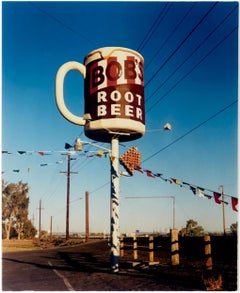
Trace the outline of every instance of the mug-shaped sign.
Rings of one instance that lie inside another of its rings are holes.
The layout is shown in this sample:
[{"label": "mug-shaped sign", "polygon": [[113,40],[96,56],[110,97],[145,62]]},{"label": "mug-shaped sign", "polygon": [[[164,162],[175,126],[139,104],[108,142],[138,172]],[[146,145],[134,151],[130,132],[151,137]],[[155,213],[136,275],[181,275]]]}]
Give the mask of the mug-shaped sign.
[{"label": "mug-shaped sign", "polygon": [[[83,64],[76,62],[68,62],[62,65],[57,72],[56,81],[56,100],[58,108],[62,115],[68,120],[73,123],[84,126],[86,136],[97,141],[110,142],[112,137],[117,135],[120,141],[130,141],[141,137],[145,132],[145,116],[144,93],[144,73],[143,69],[144,59],[138,52],[126,48],[116,47],[108,47],[99,49],[93,51],[86,56]],[[84,78],[84,93],[85,109],[83,117],[79,117],[71,113],[67,108],[64,102],[63,89],[65,75],[71,70],[76,70],[80,72]]]}]

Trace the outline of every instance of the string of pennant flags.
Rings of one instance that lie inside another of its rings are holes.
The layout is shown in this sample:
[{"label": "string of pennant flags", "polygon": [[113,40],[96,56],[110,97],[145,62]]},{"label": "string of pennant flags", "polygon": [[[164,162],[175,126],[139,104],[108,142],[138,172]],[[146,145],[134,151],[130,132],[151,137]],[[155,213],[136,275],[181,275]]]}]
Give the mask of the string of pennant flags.
[{"label": "string of pennant flags", "polygon": [[[107,157],[108,153],[107,151],[97,150],[98,151],[94,151],[88,150],[90,151],[84,151],[81,153],[80,153],[76,151],[18,151],[16,152],[2,151],[2,154],[13,155],[30,155],[37,154],[41,156],[51,155],[55,154],[66,155],[70,154],[71,155],[76,155],[84,156],[88,158],[96,157],[100,158],[103,157]],[[61,164],[65,161],[61,160],[57,160],[59,161],[48,163],[42,163],[38,166],[42,167],[49,166],[57,164]],[[21,171],[21,169],[13,169],[12,172],[16,173],[20,173]],[[27,172],[30,172],[31,168],[32,167],[28,167],[26,168]],[[76,158],[71,158],[71,160],[72,160]],[[1,173],[5,173],[4,171]]]},{"label": "string of pennant flags", "polygon": [[[181,187],[189,188],[193,193],[193,194],[198,196],[202,198],[212,199],[213,198],[216,204],[224,204],[228,205],[229,203],[224,199],[223,201],[223,196],[221,193],[211,190],[207,188],[200,187],[196,185],[170,177],[165,177],[164,174],[160,173],[155,173],[152,171],[147,169],[143,169],[139,166],[135,166],[135,170],[143,174],[147,174],[147,177],[154,178],[159,178],[162,180],[171,184],[173,183]],[[237,208],[238,202],[238,198],[234,197],[230,195],[224,194],[224,197],[229,197],[231,201],[232,210],[238,212],[238,206]]]},{"label": "string of pennant flags", "polygon": [[[78,154],[80,153],[76,151],[18,151],[15,153],[6,151],[2,151],[2,154],[6,154],[10,155],[14,154],[27,155],[38,154],[41,156],[56,154],[65,155],[69,154],[74,155],[74,154]],[[107,151],[98,150],[96,151],[84,151],[82,152],[84,153],[79,155],[85,155],[88,157],[93,157],[94,155],[87,155],[85,154],[91,153],[95,153],[96,156],[100,157],[104,155],[106,156],[109,152]]]},{"label": "string of pennant flags", "polygon": [[[152,178],[158,178],[162,180],[171,184],[173,183],[180,187],[187,188],[191,190],[193,194],[198,196],[202,198],[212,199],[213,198],[216,204],[224,204],[228,205],[230,203],[223,198],[222,194],[213,190],[206,188],[201,187],[197,185],[193,184],[171,177],[167,177],[161,173],[157,173],[147,169],[143,169],[140,165],[134,165],[134,170],[146,175],[147,177]],[[14,153],[6,151],[2,151],[2,154],[6,154],[10,155],[13,154],[28,155],[37,154],[41,156],[56,154],[64,155],[71,154],[71,155],[78,154],[79,156],[79,152],[75,151],[69,151],[68,149],[73,146],[65,144],[65,148],[68,151],[17,151],[17,153]],[[96,151],[92,151],[82,151],[80,155],[82,156],[86,156],[87,158],[96,157],[100,158],[110,156],[109,151],[98,150]],[[230,198],[232,210],[238,212],[238,198],[230,195],[224,194],[224,197]],[[65,161],[59,160],[54,163],[43,163],[39,165],[42,167],[48,166],[56,164],[61,164]],[[13,169],[12,172],[18,173],[22,170],[18,169]],[[27,167],[27,171],[28,173],[32,167]],[[121,164],[121,158],[119,158]]]}]

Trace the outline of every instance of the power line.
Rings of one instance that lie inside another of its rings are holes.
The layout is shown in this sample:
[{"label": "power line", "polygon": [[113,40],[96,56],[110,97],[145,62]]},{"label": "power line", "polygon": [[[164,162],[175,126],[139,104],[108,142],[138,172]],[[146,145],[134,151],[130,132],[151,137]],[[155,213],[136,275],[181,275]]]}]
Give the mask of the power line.
[{"label": "power line", "polygon": [[137,51],[141,51],[145,46],[149,40],[152,36],[153,34],[159,26],[168,12],[172,4],[166,3],[162,10],[157,17],[148,31],[140,44],[137,49]]},{"label": "power line", "polygon": [[192,10],[196,4],[196,2],[194,2],[190,7],[183,17],[181,19],[174,28],[162,44],[159,48],[155,53],[151,59],[148,63],[146,67],[145,65],[145,70],[149,67],[152,62],[157,55],[163,48],[166,44],[176,32],[180,27],[183,22],[187,17]]},{"label": "power line", "polygon": [[172,77],[187,61],[202,47],[205,43],[213,34],[227,19],[238,7],[239,6],[235,6],[219,23],[202,41],[199,45],[195,47],[195,48],[190,55],[188,55],[170,75],[158,86],[150,96],[148,96],[147,100],[148,100],[152,97],[153,97],[156,92]]},{"label": "power line", "polygon": [[234,101],[233,102],[217,112],[217,113],[214,114],[207,119],[202,122],[188,131],[184,134],[179,137],[164,147],[162,148],[158,151],[148,157],[144,160],[141,162],[143,163],[149,160],[161,152],[165,150],[177,142],[181,140],[188,135],[202,126],[214,118],[219,115],[223,112],[225,111],[236,103],[237,103],[238,99]]},{"label": "power line", "polygon": [[105,183],[104,184],[97,188],[92,191],[90,191],[91,194],[96,192],[103,188],[104,187],[110,184],[110,181],[109,181]]},{"label": "power line", "polygon": [[[189,71],[184,75],[164,94],[146,111],[146,113],[149,112],[162,100],[174,89],[187,77],[194,71],[197,67],[198,66],[212,53],[232,34],[236,29],[237,31],[238,26],[236,26],[220,41],[202,58],[194,65],[190,71]],[[155,90],[154,95],[156,92]]]},{"label": "power line", "polygon": [[47,16],[52,20],[66,28],[66,29],[70,31],[82,39],[84,39],[93,45],[97,45],[95,43],[88,38],[82,34],[81,34],[77,31],[73,29],[68,25],[63,22],[63,21],[51,14],[45,10],[41,8],[33,2],[26,2],[29,4],[33,6],[43,14]]},{"label": "power line", "polygon": [[149,84],[163,68],[176,53],[178,51],[179,51],[182,46],[193,33],[204,20],[210,13],[215,7],[218,3],[219,2],[215,2],[212,6],[204,15],[192,29],[180,43],[167,58],[162,64],[155,72],[145,85],[145,89]]}]

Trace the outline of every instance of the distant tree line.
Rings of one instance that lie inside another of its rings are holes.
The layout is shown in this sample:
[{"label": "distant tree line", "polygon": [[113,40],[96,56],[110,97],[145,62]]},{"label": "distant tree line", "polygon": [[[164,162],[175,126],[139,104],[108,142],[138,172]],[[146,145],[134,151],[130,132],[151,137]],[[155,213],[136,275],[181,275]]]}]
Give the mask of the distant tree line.
[{"label": "distant tree line", "polygon": [[198,222],[193,220],[194,219],[191,219],[186,222],[186,227],[181,229],[179,232],[180,235],[183,236],[193,236],[191,237],[198,236],[203,236],[204,234],[204,229],[203,227],[198,225]]},{"label": "distant tree line", "polygon": [[[186,222],[186,227],[182,228],[179,232],[179,235],[182,236],[193,237],[198,236],[202,236],[205,234],[204,229],[203,227],[198,225],[198,222],[193,220],[194,219],[191,219]],[[230,229],[232,235],[237,235],[238,227],[238,222],[231,224]]]},{"label": "distant tree line", "polygon": [[33,238],[36,234],[36,230],[31,222],[28,218],[29,198],[28,196],[29,188],[27,183],[20,182],[16,183],[6,183],[2,180],[2,238],[9,240],[10,238],[25,239]]}]

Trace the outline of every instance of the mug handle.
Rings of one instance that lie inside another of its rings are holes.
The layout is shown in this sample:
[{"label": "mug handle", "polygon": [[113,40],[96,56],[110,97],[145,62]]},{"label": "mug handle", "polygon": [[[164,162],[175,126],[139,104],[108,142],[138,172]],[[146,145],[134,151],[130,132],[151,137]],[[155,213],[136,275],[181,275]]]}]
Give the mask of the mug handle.
[{"label": "mug handle", "polygon": [[56,76],[55,85],[55,91],[56,103],[59,110],[62,115],[69,121],[75,124],[83,126],[86,124],[86,120],[81,117],[75,115],[70,112],[66,106],[64,100],[64,93],[63,95],[64,89],[63,91],[64,83],[64,79],[67,73],[71,70],[76,70],[80,72],[82,75],[84,79],[86,74],[86,70],[85,66],[80,63],[74,61],[70,61],[65,63],[58,69],[58,71]]}]

